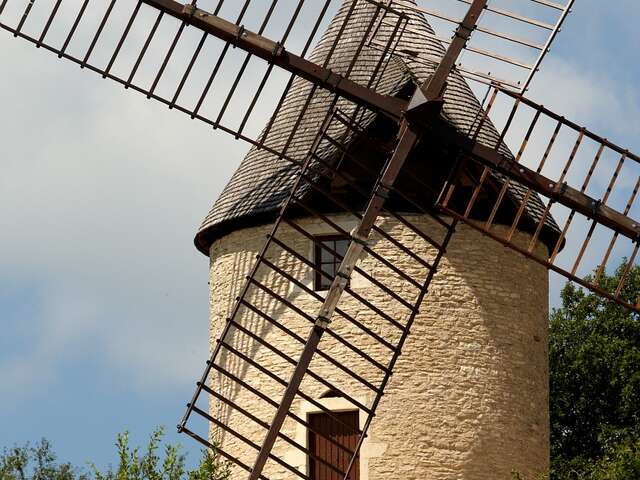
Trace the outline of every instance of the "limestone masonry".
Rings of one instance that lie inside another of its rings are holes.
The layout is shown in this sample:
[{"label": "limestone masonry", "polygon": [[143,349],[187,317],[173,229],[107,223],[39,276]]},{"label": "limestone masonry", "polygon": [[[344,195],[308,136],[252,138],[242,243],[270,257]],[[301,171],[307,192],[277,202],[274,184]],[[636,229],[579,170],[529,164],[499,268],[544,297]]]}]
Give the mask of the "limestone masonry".
[{"label": "limestone masonry", "polygon": [[[464,225],[459,225],[414,325],[376,415],[360,456],[360,478],[366,480],[400,479],[407,480],[508,480],[515,469],[530,479],[549,468],[548,362],[547,357],[548,275],[546,269]],[[237,230],[215,241],[210,248],[211,336],[212,347],[271,226],[261,226]],[[241,312],[241,324],[297,360],[302,346],[245,307]],[[246,336],[235,333],[226,341],[284,379],[289,379],[293,366]],[[219,364],[279,402],[284,386],[226,352]],[[304,339],[311,325],[300,316],[274,302],[267,294],[253,287],[248,300]],[[264,422],[270,422],[275,410],[263,401],[221,377],[212,374],[212,387],[240,405],[254,405],[250,412]],[[258,271],[258,279],[310,314],[318,313],[319,301],[266,269]],[[316,355],[310,370],[341,386],[357,401],[370,400],[373,393]],[[210,406],[212,417],[224,420],[259,446],[266,430],[213,400]],[[406,309],[358,274],[352,280],[351,289],[396,315],[399,321],[406,316]],[[345,295],[339,306],[380,335],[388,339],[400,334],[396,329]],[[373,250],[419,279],[423,272],[415,261],[375,234],[370,241]],[[427,259],[434,252],[399,222],[381,216],[376,224]],[[331,327],[376,358],[387,358],[384,347],[337,317]],[[312,270],[274,247],[267,258],[312,288]],[[368,256],[361,259],[359,266],[395,291],[407,293],[406,283]],[[323,405],[336,411],[357,409],[345,398],[326,398],[327,387],[309,378],[301,387]],[[211,425],[210,436],[250,465],[257,451]],[[326,335],[319,349],[352,364],[355,370],[366,368],[353,352]],[[312,242],[287,226],[280,227],[277,236],[307,258],[312,259]],[[306,456],[280,439],[272,452],[306,472]],[[288,419],[282,432],[305,446],[307,437],[303,427]],[[270,479],[296,478],[293,474],[270,461],[264,473]],[[301,417],[318,409],[299,397],[291,410]],[[315,234],[326,234],[326,227],[312,219],[300,219],[299,224]],[[410,220],[428,232],[435,222],[414,214]],[[354,225],[344,216],[333,214],[332,219],[348,230]],[[524,244],[531,236],[518,232],[518,240]],[[365,374],[371,379],[371,366]]]}]

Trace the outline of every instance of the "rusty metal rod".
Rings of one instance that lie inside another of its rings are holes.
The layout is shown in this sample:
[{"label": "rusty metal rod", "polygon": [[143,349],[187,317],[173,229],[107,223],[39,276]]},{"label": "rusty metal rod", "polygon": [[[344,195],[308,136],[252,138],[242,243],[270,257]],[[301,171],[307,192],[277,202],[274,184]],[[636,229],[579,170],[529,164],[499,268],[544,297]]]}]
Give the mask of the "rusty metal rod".
[{"label": "rusty metal rod", "polygon": [[[598,284],[601,276],[605,269],[609,259],[609,257],[618,238],[619,234],[618,232],[614,232],[608,247],[595,275],[594,284]],[[624,214],[626,215],[630,210],[632,206],[635,201],[636,196],[640,188],[640,175],[637,180],[634,188],[625,208]]]},{"label": "rusty metal rod", "polygon": [[[181,22],[177,32],[173,39],[171,44],[155,77],[149,91],[151,95],[155,92],[156,88],[164,73],[169,61],[172,56],[175,49],[183,33],[186,26],[186,22]],[[146,98],[150,98],[149,94]]]},{"label": "rusty metal rod", "polygon": [[106,78],[111,70],[122,47],[129,34],[135,20],[136,19],[142,4],[141,0],[138,0],[123,32],[106,68],[102,74],[102,78]]},{"label": "rusty metal rod", "polygon": [[[191,117],[193,118],[198,114],[205,100],[225,58],[229,50],[231,43],[227,40],[225,42],[222,50],[216,61],[215,65],[193,110],[194,115]],[[245,0],[244,4],[239,13],[234,25],[237,29],[246,12],[251,0]],[[195,9],[193,6],[190,11],[191,13],[191,18],[194,18],[195,13]],[[218,124],[218,122],[214,121],[214,126]],[[190,22],[186,19],[183,19],[184,22]],[[204,16],[204,13],[200,14]]]},{"label": "rusty metal rod", "polygon": [[[602,199],[602,203],[606,205],[615,185],[625,160],[628,157],[624,154],[622,154],[611,177],[603,198]],[[592,221],[588,234],[580,248],[580,252],[571,270],[571,274],[574,275],[577,271],[585,251],[591,239],[593,232],[598,224],[596,221]],[[598,272],[594,281],[597,285],[601,271],[600,264],[598,267]],[[632,204],[627,204],[627,208],[625,209],[624,214],[627,215]],[[606,255],[607,259],[608,255]]]},{"label": "rusty metal rod", "polygon": [[14,33],[14,37],[17,37],[25,23],[35,3],[35,0],[28,0],[28,2],[23,13],[19,22],[16,28],[16,33]]},{"label": "rusty metal rod", "polygon": [[155,21],[149,33],[133,67],[125,84],[125,89],[129,88],[146,53],[150,44],[154,37],[161,22],[164,15],[164,11],[160,11],[157,16]]},{"label": "rusty metal rod", "polygon": [[[570,155],[557,182],[557,184],[562,186],[584,137],[584,132],[580,131]],[[542,228],[546,221],[552,207],[555,201],[554,197],[551,197],[539,222],[536,230],[529,244],[528,249],[530,253],[534,248]],[[563,229],[561,234],[558,238],[552,254],[550,258],[551,264],[553,262],[562,242],[563,242],[567,231],[572,222],[573,217],[575,213],[575,209],[573,209]]]},{"label": "rusty metal rod", "polygon": [[98,28],[93,38],[80,66],[83,69],[86,65],[104,28],[113,10],[116,0],[111,0],[104,15]]},{"label": "rusty metal rod", "polygon": [[628,261],[625,266],[614,294],[616,298],[620,298],[620,294],[622,289],[625,284],[628,275],[631,267],[634,263],[637,255],[640,248],[640,240],[637,239],[634,243],[634,248],[632,253]]},{"label": "rusty metal rod", "polygon": [[[528,203],[530,197],[533,191],[532,187],[529,187],[522,200],[521,205],[513,221],[507,237],[507,241],[511,241],[512,238]],[[548,158],[559,133],[562,123],[558,122],[543,154],[536,170],[538,174],[541,172],[547,159]]]},{"label": "rusty metal rod", "polygon": [[[236,91],[238,85],[247,67],[252,56],[252,55],[249,51],[245,56],[244,60],[237,75],[236,76],[232,85],[215,121],[217,123],[221,122],[228,106]],[[257,34],[261,36],[267,26],[270,19],[277,4],[278,0],[273,0],[258,31]]]},{"label": "rusty metal rod", "polygon": [[[505,195],[510,187],[511,182],[511,178],[506,178],[503,183],[493,208],[485,224],[485,229],[489,229],[493,223],[498,210],[501,205]],[[535,127],[539,119],[541,111],[537,110],[533,119],[529,126],[515,159],[516,163],[520,163],[522,157]]]},{"label": "rusty metal rod", "polygon": [[[75,19],[71,29],[68,34],[63,44],[63,45],[58,54],[59,58],[63,56],[70,42],[74,35],[88,5],[88,0],[84,0],[84,1]],[[14,30],[14,36],[20,32]]]}]

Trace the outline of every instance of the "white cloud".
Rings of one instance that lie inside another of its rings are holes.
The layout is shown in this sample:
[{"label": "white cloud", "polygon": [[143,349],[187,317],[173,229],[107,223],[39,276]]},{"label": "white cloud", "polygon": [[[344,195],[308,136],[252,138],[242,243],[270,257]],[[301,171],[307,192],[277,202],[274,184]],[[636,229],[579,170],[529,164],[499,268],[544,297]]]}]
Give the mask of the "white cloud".
[{"label": "white cloud", "polygon": [[199,374],[207,352],[207,259],[195,250],[191,240],[200,221],[248,147],[203,125],[109,82],[102,82],[97,75],[80,72],[29,45],[4,39],[0,61],[8,75],[0,76],[0,90],[3,174],[0,178],[0,271],[5,283],[21,279],[40,286],[41,305],[35,318],[22,318],[21,322],[31,322],[29,347],[23,352],[0,354],[0,374],[4,390],[28,392],[28,387],[56,380],[55,372],[65,360],[85,355],[116,368],[133,388],[151,385],[161,388],[192,383]]}]

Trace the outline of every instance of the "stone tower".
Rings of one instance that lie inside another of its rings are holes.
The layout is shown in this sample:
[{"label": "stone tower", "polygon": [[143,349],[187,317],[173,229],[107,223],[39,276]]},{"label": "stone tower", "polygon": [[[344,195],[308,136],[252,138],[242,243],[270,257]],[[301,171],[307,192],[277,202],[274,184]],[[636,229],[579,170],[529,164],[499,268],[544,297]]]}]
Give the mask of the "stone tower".
[{"label": "stone tower", "polygon": [[[549,469],[548,373],[547,356],[548,278],[546,269],[465,226],[460,226],[444,257],[425,303],[429,305],[419,313],[363,446],[353,478],[375,480],[389,479],[480,480],[510,479],[514,469],[530,478]],[[290,163],[255,147],[249,152],[214,205],[194,239],[198,249],[210,258],[211,318],[211,343],[216,344],[222,325],[293,182]],[[289,154],[295,158],[303,158],[320,126],[331,95],[324,91],[311,92],[310,84],[297,79],[269,129],[273,139],[284,143],[291,139]],[[375,7],[363,0],[350,12],[351,1],[346,1],[312,53],[312,60],[320,63],[326,59],[336,38],[340,36],[327,66],[344,74]],[[381,75],[377,90],[385,94],[405,95],[432,72],[433,67],[408,56],[393,59]],[[449,80],[444,116],[454,128],[468,132],[481,107],[464,80],[455,74]],[[413,0],[397,0],[393,7],[406,10],[410,22],[398,50],[443,52],[425,18],[407,7]],[[242,405],[252,405],[251,414],[268,423],[273,415],[273,407],[217,376],[210,387],[224,391]],[[307,387],[320,404],[362,426],[363,414],[351,402],[315,385]],[[309,324],[293,312],[269,306],[270,297],[257,290],[250,295],[250,302],[264,309],[279,322],[304,337]],[[241,324],[295,358],[295,348],[254,312],[244,309]],[[259,280],[313,313],[318,305],[303,288],[290,288],[271,270],[258,271]],[[426,257],[433,253],[409,228],[392,218],[382,216],[377,225]],[[227,369],[242,380],[259,382],[263,392],[273,388],[272,398],[279,401],[281,386],[262,379],[231,355],[223,358]],[[277,235],[310,262],[316,262],[313,242],[285,224]],[[278,444],[272,453],[314,478],[333,478],[312,473],[305,455],[285,444]],[[370,248],[408,270],[419,269],[407,255],[395,253],[384,237],[373,235]],[[367,45],[349,76],[352,80],[365,82],[370,76],[379,55]],[[515,238],[527,245],[541,210],[538,198],[532,198]],[[232,436],[220,432],[213,423],[211,436],[229,451],[244,453],[247,464],[256,452]],[[312,270],[299,261],[291,261],[286,270],[308,289],[322,291]],[[324,223],[303,215],[297,220],[308,231],[330,242],[341,242]],[[282,370],[281,378],[288,378],[290,366],[279,367],[272,351],[255,349],[255,362]],[[233,427],[258,445],[265,434],[262,426],[243,421]],[[323,204],[324,215],[348,232],[355,226],[354,219]],[[285,424],[285,434],[311,449],[309,434],[299,425]],[[535,248],[542,250],[557,236],[557,225],[549,218]],[[355,276],[350,288],[375,299],[376,288],[363,277]],[[312,403],[298,399],[292,409],[305,420],[319,413]],[[272,463],[264,472],[269,479],[297,478],[291,472]],[[365,126],[376,125],[377,136],[392,138],[396,131],[384,132],[384,120],[369,116],[362,121]],[[434,219],[414,212],[406,212],[425,231],[436,230]],[[213,401],[210,408],[213,418],[231,415],[228,408]],[[499,138],[494,128],[486,123],[478,137],[490,141]],[[236,334],[226,342],[250,350],[248,337]],[[316,371],[330,379],[342,373],[317,364]],[[523,194],[519,186],[511,184],[507,196],[517,198]],[[301,124],[292,133],[292,120],[305,108]],[[340,356],[340,345],[328,342],[328,351]],[[364,401],[372,393],[363,389],[353,396]],[[500,185],[501,179],[494,178],[484,195],[491,196],[491,185]],[[377,320],[355,310],[362,322]],[[383,42],[388,31],[383,28],[376,33]],[[367,256],[360,261],[365,271],[369,260]],[[386,284],[393,287],[395,280],[389,276]],[[347,28],[339,30],[348,14]],[[488,213],[478,212],[479,222]],[[277,249],[270,256],[281,257]],[[366,151],[360,160],[368,161]]]}]

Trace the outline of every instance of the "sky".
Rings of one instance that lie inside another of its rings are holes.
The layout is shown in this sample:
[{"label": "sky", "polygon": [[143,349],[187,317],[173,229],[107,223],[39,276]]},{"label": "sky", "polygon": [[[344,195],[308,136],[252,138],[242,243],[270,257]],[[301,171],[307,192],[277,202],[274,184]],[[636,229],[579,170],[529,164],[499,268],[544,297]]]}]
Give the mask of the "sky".
[{"label": "sky", "polygon": [[[194,462],[199,449],[189,438],[176,435],[175,428],[207,358],[208,260],[192,246],[196,229],[248,148],[246,144],[95,75],[0,31],[0,326],[0,448],[46,437],[52,441],[61,459],[81,465],[90,460],[103,467],[115,460],[112,447],[116,432],[131,430],[133,443],[143,443],[154,426],[165,425],[170,439],[182,442]],[[635,23],[640,16],[640,4],[633,0],[579,0],[533,84],[528,96],[633,151],[640,151],[640,65],[637,61],[640,39]],[[551,277],[551,306],[556,305],[562,279]]]}]

